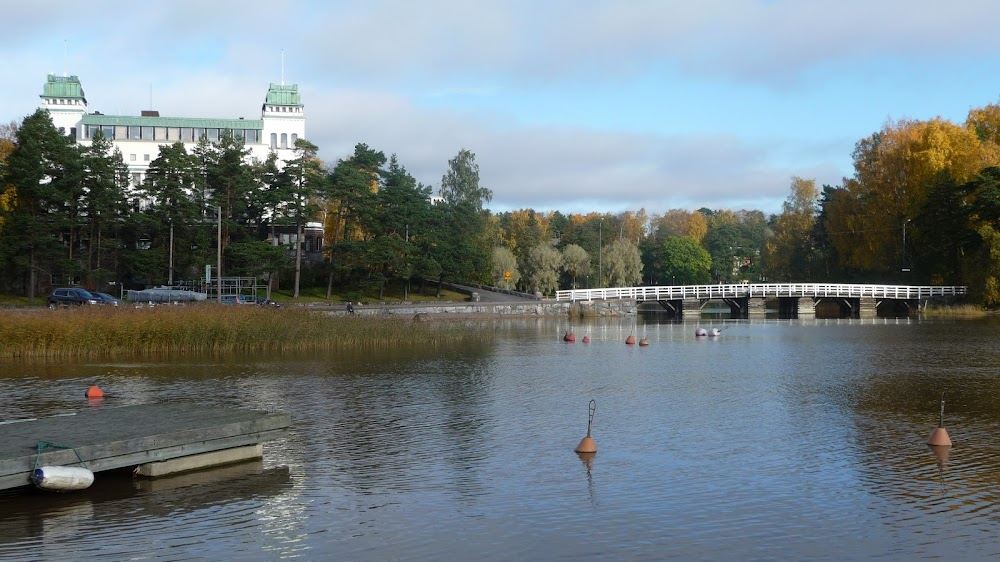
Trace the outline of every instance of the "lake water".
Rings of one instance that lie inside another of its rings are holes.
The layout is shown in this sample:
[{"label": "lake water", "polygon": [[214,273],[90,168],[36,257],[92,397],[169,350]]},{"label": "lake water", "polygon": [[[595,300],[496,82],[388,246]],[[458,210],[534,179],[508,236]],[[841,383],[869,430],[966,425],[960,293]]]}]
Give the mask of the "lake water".
[{"label": "lake water", "polygon": [[[89,408],[82,391],[95,382],[111,395],[100,407],[180,400],[222,406],[280,410],[291,414],[295,428],[286,439],[266,444],[263,461],[146,482],[100,472],[92,489],[72,494],[0,493],[0,560],[345,559],[349,560],[810,559],[988,559],[1000,553],[1000,322],[989,320],[833,320],[701,321],[724,330],[719,338],[694,338],[695,323],[647,324],[640,318],[573,324],[554,319],[498,321],[496,340],[459,349],[406,349],[389,352],[273,357],[207,357],[157,362],[0,362],[0,420],[47,416]],[[941,459],[924,444],[937,422],[942,392],[946,401],[945,422],[955,446]],[[599,453],[587,463],[572,451],[587,431],[588,402],[597,402],[592,431]],[[625,346],[627,335],[649,338],[649,347]],[[561,340],[568,328],[578,337],[572,345]]]}]

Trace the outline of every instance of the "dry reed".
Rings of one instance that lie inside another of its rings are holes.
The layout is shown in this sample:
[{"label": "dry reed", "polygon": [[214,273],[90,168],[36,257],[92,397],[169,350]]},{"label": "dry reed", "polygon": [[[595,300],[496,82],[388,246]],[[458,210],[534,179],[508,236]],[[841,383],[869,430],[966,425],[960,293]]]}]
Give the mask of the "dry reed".
[{"label": "dry reed", "polygon": [[266,308],[202,304],[137,309],[131,308],[90,307],[58,310],[0,310],[0,357],[135,356],[182,353],[263,352],[283,352],[317,350],[389,348],[404,345],[439,346],[492,337],[492,332],[452,323],[428,323],[390,317],[344,317],[298,308]]},{"label": "dry reed", "polygon": [[984,307],[977,305],[948,305],[946,306],[929,306],[921,311],[921,315],[929,317],[958,317],[971,318],[988,316],[989,312]]}]

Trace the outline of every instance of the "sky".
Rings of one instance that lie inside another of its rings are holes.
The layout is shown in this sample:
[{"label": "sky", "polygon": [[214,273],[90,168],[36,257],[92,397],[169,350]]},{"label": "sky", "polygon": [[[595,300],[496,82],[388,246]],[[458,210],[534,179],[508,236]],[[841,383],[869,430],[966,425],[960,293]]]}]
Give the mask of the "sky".
[{"label": "sky", "polygon": [[0,37],[0,122],[19,121],[36,110],[47,73],[79,75],[92,112],[132,115],[151,108],[171,117],[257,118],[270,83],[298,84],[305,107],[306,135],[329,166],[350,155],[358,142],[397,157],[412,175],[437,193],[449,161],[464,147],[476,155],[482,185],[492,190],[494,213],[523,209],[569,213],[714,209],[780,211],[795,176],[834,186],[853,174],[851,155],[856,142],[898,119],[965,121],[969,110],[1000,102],[1000,38],[992,24],[1000,19],[1000,4],[991,0],[798,0],[543,0],[189,1],[89,1],[83,4],[57,0],[42,9],[30,2],[3,2],[4,32]]}]

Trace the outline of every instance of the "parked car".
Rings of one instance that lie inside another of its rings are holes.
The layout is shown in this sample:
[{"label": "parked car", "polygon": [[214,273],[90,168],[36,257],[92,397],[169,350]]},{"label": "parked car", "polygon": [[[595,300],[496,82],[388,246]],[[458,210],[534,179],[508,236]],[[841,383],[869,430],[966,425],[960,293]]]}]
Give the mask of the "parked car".
[{"label": "parked car", "polygon": [[105,305],[116,306],[123,306],[124,304],[123,300],[118,299],[107,293],[99,292],[92,292],[91,294],[99,300],[99,304]]},{"label": "parked car", "polygon": [[57,288],[52,291],[48,298],[48,307],[53,308],[59,306],[82,305],[92,305],[99,304],[99,299],[89,292],[81,288]]}]

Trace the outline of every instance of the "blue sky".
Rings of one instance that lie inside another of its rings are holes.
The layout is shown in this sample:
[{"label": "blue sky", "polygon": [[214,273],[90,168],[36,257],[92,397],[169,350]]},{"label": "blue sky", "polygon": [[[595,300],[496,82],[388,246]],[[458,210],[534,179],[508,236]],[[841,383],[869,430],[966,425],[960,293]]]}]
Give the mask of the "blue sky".
[{"label": "blue sky", "polygon": [[19,120],[35,110],[47,72],[75,74],[81,78],[92,112],[135,114],[151,106],[167,116],[257,118],[269,82],[281,82],[284,50],[284,81],[299,84],[307,114],[307,137],[319,146],[322,159],[333,164],[360,142],[397,157],[418,180],[437,189],[449,159],[464,147],[476,153],[483,184],[494,191],[491,209],[577,212],[664,211],[675,208],[748,209],[778,212],[794,175],[834,186],[852,174],[851,155],[855,142],[881,128],[888,119],[945,119],[962,123],[970,109],[1000,101],[1000,35],[991,32],[991,23],[1000,20],[1000,4],[987,1],[725,1],[583,0],[296,2],[154,0],[142,3],[93,0],[82,6],[40,10],[30,2],[5,7],[5,33],[0,38],[4,88],[0,88],[0,121]]}]

